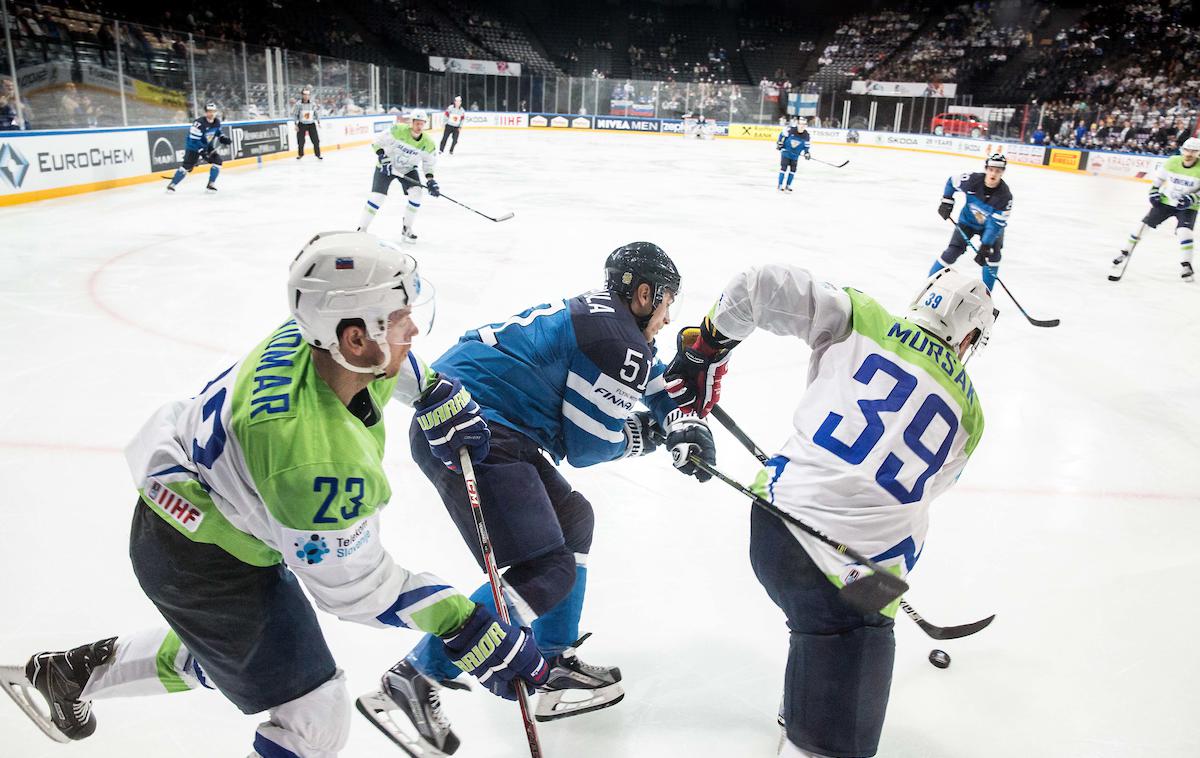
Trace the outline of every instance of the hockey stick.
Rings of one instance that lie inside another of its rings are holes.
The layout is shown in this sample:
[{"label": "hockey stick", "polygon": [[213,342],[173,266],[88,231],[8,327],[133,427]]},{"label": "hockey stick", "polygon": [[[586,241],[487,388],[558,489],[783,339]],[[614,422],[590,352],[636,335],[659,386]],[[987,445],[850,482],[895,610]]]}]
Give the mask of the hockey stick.
[{"label": "hockey stick", "polygon": [[[509,212],[497,217],[490,216],[448,196],[439,191],[437,196],[445,199],[485,218],[493,222],[502,222],[513,218],[515,214],[513,212]],[[428,191],[430,190],[427,185],[418,182],[414,185]],[[403,184],[412,184],[412,180],[401,177]]]},{"label": "hockey stick", "polygon": [[[691,455],[688,459],[696,467],[717,478],[742,493],[757,506],[835,549],[839,553],[847,556],[873,573],[862,575],[840,588],[838,592],[847,603],[865,612],[878,612],[901,597],[908,589],[908,585],[903,579],[888,571],[852,548],[835,540],[803,521],[789,514],[757,495],[747,487],[729,477],[712,465],[695,455]],[[652,431],[650,436],[659,444],[666,445],[666,439],[660,432]]]},{"label": "hockey stick", "polygon": [[[1043,320],[1032,318],[1011,293],[1011,292],[997,274],[995,278],[1022,314],[1033,326],[1040,327],[1056,327],[1061,323],[1061,319],[1055,319]],[[960,225],[951,218],[946,217],[955,227],[959,234],[964,240],[967,245],[978,255],[979,250],[963,230]]]},{"label": "hockey stick", "polygon": [[1120,270],[1114,273],[1110,272],[1108,276],[1108,281],[1121,281],[1133,252],[1145,231],[1145,225],[1144,221],[1141,225],[1132,245],[1129,251],[1125,252],[1124,257],[1120,265]]},{"label": "hockey stick", "polygon": [[[994,614],[984,619],[971,623],[957,626],[945,627],[937,626],[927,621],[902,598],[899,606],[927,635],[936,640],[956,639],[974,634],[988,626],[995,618]],[[710,413],[764,465],[768,460],[765,454],[721,407],[715,403]]]},{"label": "hockey stick", "polygon": [[[510,623],[508,608],[503,596],[500,577],[492,550],[492,545],[486,527],[483,515],[481,502],[469,450],[465,445],[459,449],[459,459],[489,583],[499,618],[506,624]],[[531,715],[524,681],[517,680],[515,688],[529,747],[531,758],[541,758],[542,752],[534,721]]]},{"label": "hockey stick", "polygon": [[841,168],[849,164],[849,160],[845,160],[841,163],[837,164],[817,158],[813,157],[811,160],[836,168]]}]

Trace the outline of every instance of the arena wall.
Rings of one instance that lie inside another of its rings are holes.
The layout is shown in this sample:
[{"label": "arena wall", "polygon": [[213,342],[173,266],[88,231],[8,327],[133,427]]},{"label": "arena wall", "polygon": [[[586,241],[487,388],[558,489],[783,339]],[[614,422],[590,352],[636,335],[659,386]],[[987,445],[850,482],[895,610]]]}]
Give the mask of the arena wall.
[{"label": "arena wall", "polygon": [[[187,126],[165,125],[132,128],[0,133],[0,206],[27,202],[164,179],[180,165]],[[927,135],[811,128],[814,144],[907,151],[981,158],[994,152],[1004,152],[1012,163],[1080,173],[1143,180],[1149,179],[1167,157],[1034,146],[1021,143]],[[468,112],[464,126],[469,129],[523,129],[676,135],[682,131],[681,120],[617,116],[538,113]],[[292,154],[295,129],[287,119],[225,123],[233,144],[219,148],[227,167],[258,164]],[[393,114],[323,118],[320,127],[322,150],[334,150],[367,144],[397,119]],[[773,142],[780,127],[772,125],[715,122],[715,137]],[[432,126],[439,129],[444,121],[440,112],[434,112]]]}]

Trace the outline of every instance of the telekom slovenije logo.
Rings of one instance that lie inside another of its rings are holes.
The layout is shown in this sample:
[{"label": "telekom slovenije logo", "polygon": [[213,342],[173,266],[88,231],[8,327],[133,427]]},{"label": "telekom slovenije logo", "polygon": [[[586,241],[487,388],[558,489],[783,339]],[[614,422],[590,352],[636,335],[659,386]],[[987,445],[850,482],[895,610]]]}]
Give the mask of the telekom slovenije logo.
[{"label": "telekom slovenije logo", "polygon": [[21,153],[9,143],[2,143],[0,147],[0,175],[15,189],[21,187],[29,166],[28,162]]}]

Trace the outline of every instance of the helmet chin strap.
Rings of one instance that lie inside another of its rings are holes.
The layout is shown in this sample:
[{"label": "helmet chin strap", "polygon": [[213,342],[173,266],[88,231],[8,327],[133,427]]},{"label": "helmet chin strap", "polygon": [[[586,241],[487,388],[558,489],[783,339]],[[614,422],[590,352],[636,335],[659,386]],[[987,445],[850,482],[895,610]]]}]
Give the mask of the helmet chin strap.
[{"label": "helmet chin strap", "polygon": [[385,339],[374,340],[381,350],[383,355],[382,362],[368,367],[356,366],[347,361],[341,353],[337,344],[331,345],[329,351],[334,360],[342,367],[354,373],[369,374],[374,374],[377,379],[386,376],[386,370],[391,360],[390,345]]}]

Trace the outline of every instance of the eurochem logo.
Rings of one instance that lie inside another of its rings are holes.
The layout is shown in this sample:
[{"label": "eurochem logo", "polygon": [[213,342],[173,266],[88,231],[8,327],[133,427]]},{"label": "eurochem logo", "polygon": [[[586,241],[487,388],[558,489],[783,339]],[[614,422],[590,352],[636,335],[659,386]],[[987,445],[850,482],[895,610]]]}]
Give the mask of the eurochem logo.
[{"label": "eurochem logo", "polygon": [[9,143],[1,143],[0,148],[0,175],[15,189],[20,188],[28,170],[29,164],[22,154]]}]

